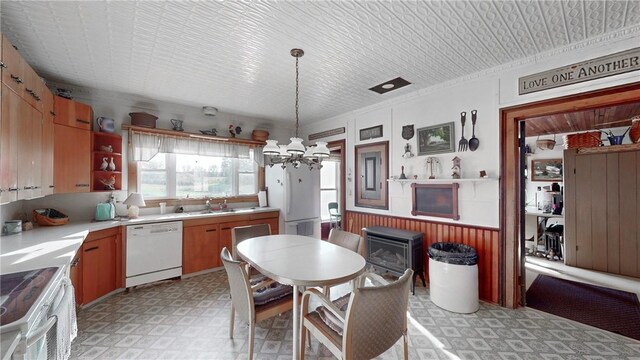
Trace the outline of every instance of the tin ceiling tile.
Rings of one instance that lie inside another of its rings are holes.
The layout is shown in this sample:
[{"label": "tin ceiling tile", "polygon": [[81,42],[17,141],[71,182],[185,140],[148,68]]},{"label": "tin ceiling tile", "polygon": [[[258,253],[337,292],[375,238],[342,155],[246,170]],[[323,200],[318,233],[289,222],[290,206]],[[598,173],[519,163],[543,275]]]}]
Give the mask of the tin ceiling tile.
[{"label": "tin ceiling tile", "polygon": [[[300,60],[301,104],[301,122],[308,122],[347,112],[402,94],[604,34],[640,25],[640,2],[634,0],[610,1],[575,0],[565,1],[374,1],[308,2],[267,0],[259,2],[215,1],[153,2],[147,1],[105,2],[2,2],[2,29],[39,74],[54,81],[133,94],[198,106],[213,105],[228,112],[280,120],[293,120],[295,61],[288,53],[292,47],[302,47],[306,55]],[[413,83],[409,87],[381,95],[371,93],[367,88],[400,76]]]}]

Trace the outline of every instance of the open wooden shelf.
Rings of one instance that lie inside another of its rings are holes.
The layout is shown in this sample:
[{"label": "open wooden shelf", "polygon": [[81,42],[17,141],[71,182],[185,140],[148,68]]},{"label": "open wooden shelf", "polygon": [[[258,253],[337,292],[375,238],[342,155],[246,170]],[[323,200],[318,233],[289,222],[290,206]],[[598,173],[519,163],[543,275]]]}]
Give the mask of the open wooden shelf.
[{"label": "open wooden shelf", "polygon": [[[91,191],[110,191],[122,189],[122,171],[123,167],[122,160],[122,139],[120,135],[102,132],[92,132],[92,146],[91,167],[92,171],[91,182]],[[112,157],[116,167],[116,171],[104,170],[99,169],[105,157],[109,163]],[[115,181],[113,190],[105,188],[100,179],[106,180],[113,176]],[[112,152],[104,151],[103,147],[111,146]]]}]

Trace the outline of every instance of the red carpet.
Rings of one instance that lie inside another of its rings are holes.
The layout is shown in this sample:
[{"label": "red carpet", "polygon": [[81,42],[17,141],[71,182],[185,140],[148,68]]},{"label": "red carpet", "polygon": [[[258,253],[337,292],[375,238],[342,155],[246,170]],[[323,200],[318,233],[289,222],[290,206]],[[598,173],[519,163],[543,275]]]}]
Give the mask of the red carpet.
[{"label": "red carpet", "polygon": [[527,291],[527,306],[602,329],[635,339],[640,340],[640,304],[636,295],[632,293],[550,277],[543,275],[539,275]]}]

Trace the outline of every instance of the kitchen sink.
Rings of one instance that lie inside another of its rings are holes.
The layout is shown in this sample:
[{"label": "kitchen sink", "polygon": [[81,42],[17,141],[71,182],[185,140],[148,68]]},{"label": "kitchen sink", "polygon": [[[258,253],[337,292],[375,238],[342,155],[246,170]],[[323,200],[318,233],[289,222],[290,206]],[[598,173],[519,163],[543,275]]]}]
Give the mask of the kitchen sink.
[{"label": "kitchen sink", "polygon": [[236,211],[235,209],[229,208],[228,209],[212,210],[208,209],[199,211],[191,212],[187,213],[190,215],[210,214],[225,213],[231,213]]}]

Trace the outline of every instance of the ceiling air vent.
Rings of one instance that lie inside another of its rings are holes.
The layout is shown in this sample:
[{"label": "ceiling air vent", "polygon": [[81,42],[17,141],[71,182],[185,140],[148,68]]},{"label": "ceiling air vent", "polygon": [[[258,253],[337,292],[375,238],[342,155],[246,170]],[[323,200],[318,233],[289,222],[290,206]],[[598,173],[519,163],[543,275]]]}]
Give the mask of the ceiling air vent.
[{"label": "ceiling air vent", "polygon": [[411,83],[400,77],[396,78],[388,81],[381,84],[375,86],[369,89],[370,90],[380,94],[383,94],[388,92],[394,90],[404,87],[411,84]]}]

